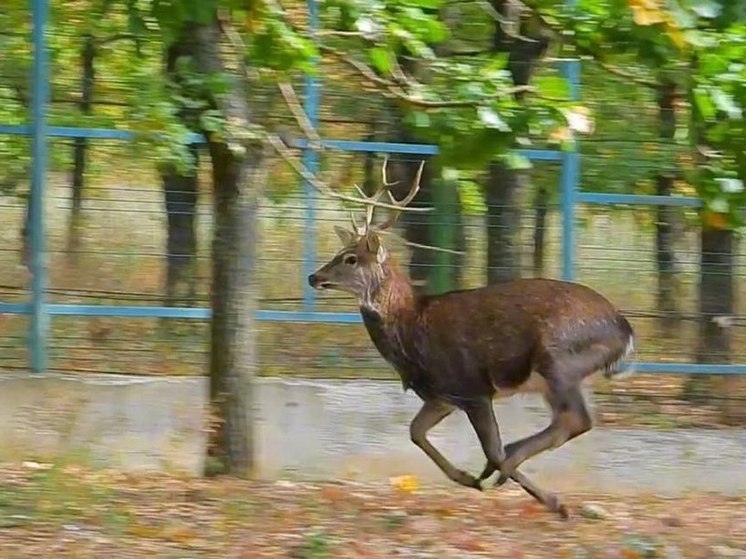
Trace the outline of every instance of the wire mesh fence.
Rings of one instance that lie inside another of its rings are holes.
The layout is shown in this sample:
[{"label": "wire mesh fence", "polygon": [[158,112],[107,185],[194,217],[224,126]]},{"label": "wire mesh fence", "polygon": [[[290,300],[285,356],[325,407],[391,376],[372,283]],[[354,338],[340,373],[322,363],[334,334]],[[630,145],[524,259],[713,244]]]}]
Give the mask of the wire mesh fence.
[{"label": "wire mesh fence", "polygon": [[[208,157],[202,153],[196,184],[165,187],[156,154],[136,142],[57,138],[50,140],[50,165],[45,202],[49,279],[48,299],[51,303],[207,307],[209,303],[210,249],[213,215]],[[726,315],[703,312],[700,306],[702,248],[694,209],[580,204],[576,209],[576,279],[600,290],[629,315],[638,333],[638,360],[689,364],[693,362],[746,363],[746,334],[743,304],[744,248],[731,249],[735,307]],[[477,287],[497,277],[562,277],[562,210],[560,203],[561,164],[536,162],[508,204],[491,203],[485,172],[461,171],[457,178],[435,177],[424,189],[417,203],[438,205],[438,211],[424,217],[404,216],[397,233],[412,243],[442,245],[462,253],[443,255],[403,244],[399,238],[387,239],[398,261],[425,291]],[[146,43],[136,58],[129,40],[117,40],[114,31],[97,38],[94,76],[86,75],[87,37],[77,32],[72,22],[57,17],[49,31],[52,50],[50,124],[57,126],[123,128],[132,114],[157,116],[161,92],[148,90],[148,76],[162,73],[159,45]],[[656,177],[668,173],[682,153],[661,135],[660,110],[654,91],[611,80],[592,65],[584,64],[582,102],[593,110],[597,132],[581,142],[582,174],[578,187],[584,191],[657,193]],[[50,337],[50,370],[134,374],[204,374],[208,361],[208,326],[205,320],[57,316],[52,322]],[[318,264],[339,249],[333,226],[349,221],[345,207],[316,197],[313,230],[306,227],[308,201],[291,169],[273,161],[260,213],[259,292],[262,309],[293,310],[303,309],[305,246],[313,237]],[[359,325],[262,322],[259,331],[262,374],[394,378]],[[687,375],[641,375],[621,387],[600,381],[597,390],[607,398],[600,408],[610,422],[619,416],[646,418],[696,416],[698,422],[712,423],[724,398],[737,406],[744,391],[739,378],[687,387]],[[397,105],[367,93],[364,86],[325,60],[318,131],[322,137],[340,140],[428,143],[404,125]],[[24,235],[30,166],[28,137],[0,135],[0,219],[4,230],[0,256],[0,297],[5,304],[29,301],[28,236]],[[10,125],[25,124],[28,107],[29,29],[0,34],[5,47],[0,54],[6,79],[0,86],[0,122]],[[380,183],[381,155],[327,150],[321,154],[321,173],[333,187],[350,187],[354,182],[370,190]],[[7,370],[27,368],[27,317],[2,314],[3,341],[0,345],[0,367]],[[261,86],[250,93],[263,123],[301,135],[275,87]],[[315,301],[315,311],[356,312],[355,301],[340,295],[324,295]],[[392,154],[392,164],[406,175],[421,157]],[[728,348],[702,345],[713,324]],[[667,194],[692,194],[685,182],[674,176]],[[557,76],[557,67],[547,63],[538,70],[538,76]],[[294,82],[300,101],[304,102],[302,78]],[[680,123],[687,121],[685,105],[676,108]],[[659,237],[664,229],[668,239],[663,248]],[[438,168],[437,158],[429,158],[428,167]],[[687,391],[699,394],[696,406]],[[92,95],[84,84],[93,79]]]}]

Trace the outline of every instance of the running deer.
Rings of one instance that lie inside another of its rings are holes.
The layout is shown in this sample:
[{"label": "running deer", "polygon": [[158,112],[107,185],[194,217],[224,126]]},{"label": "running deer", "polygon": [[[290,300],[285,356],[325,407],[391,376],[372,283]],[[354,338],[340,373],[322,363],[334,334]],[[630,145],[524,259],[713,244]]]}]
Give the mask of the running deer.
[{"label": "running deer", "polygon": [[[423,162],[406,197],[397,201],[389,191],[384,162],[382,187],[372,196],[359,200],[367,204],[365,221],[360,226],[353,217],[353,231],[334,227],[344,247],[326,264],[308,277],[309,284],[316,289],[341,290],[357,297],[364,324],[375,347],[400,375],[405,390],[411,389],[425,402],[409,426],[411,439],[453,482],[481,490],[483,481],[499,470],[496,487],[511,479],[549,509],[567,518],[567,509],[554,494],[543,491],[517,469],[524,461],[548,449],[554,449],[590,430],[593,424],[581,391],[581,381],[600,370],[610,377],[618,372],[617,366],[633,350],[633,331],[630,324],[610,302],[594,290],[580,284],[547,279],[524,279],[430,296],[417,295],[408,279],[399,269],[382,243],[379,233],[392,226],[418,192]],[[465,412],[477,436],[488,461],[479,478],[455,467],[427,440],[427,432],[458,408]],[[493,399],[510,396],[518,392],[540,392],[551,410],[552,420],[544,430],[503,447],[492,404]],[[395,210],[384,223],[373,225],[373,209],[386,191]]]}]

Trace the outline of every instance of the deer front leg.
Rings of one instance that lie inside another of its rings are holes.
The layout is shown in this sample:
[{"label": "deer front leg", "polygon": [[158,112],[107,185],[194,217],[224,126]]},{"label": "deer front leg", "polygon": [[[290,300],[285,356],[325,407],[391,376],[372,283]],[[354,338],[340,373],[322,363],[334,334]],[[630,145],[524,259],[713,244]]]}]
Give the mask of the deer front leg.
[{"label": "deer front leg", "polygon": [[434,427],[455,410],[453,405],[438,401],[426,401],[410,424],[410,437],[413,443],[423,450],[428,457],[438,466],[445,475],[453,481],[464,486],[482,490],[479,480],[467,472],[455,468],[429,441],[426,436],[428,431]]},{"label": "deer front leg", "polygon": [[[507,453],[502,447],[501,439],[491,399],[487,398],[471,402],[465,411],[478,437],[483,450],[488,460],[487,465],[478,482],[488,477],[498,468],[503,472],[503,465],[507,458]],[[567,508],[560,502],[556,495],[542,490],[525,475],[513,468],[507,475],[515,481],[528,493],[551,511],[559,513],[563,518],[568,518]]]},{"label": "deer front leg", "polygon": [[540,432],[509,444],[505,446],[505,459],[500,467],[501,474],[494,486],[502,485],[511,475],[522,462],[546,450],[558,447],[570,440],[590,430],[592,426],[592,420],[578,385],[566,386],[554,384],[547,395],[547,400],[552,410],[553,419],[550,425]]}]

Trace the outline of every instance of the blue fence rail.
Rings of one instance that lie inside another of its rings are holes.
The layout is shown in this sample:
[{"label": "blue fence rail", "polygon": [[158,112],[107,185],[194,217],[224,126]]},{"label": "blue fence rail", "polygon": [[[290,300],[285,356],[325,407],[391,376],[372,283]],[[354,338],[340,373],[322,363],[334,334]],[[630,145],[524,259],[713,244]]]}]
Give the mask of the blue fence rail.
[{"label": "blue fence rail", "polygon": [[[46,184],[48,140],[52,138],[80,138],[129,141],[135,138],[135,134],[125,130],[48,126],[49,78],[45,31],[47,23],[48,0],[33,0],[33,50],[31,125],[0,125],[0,134],[31,136],[33,164],[30,198],[31,258],[32,283],[30,303],[0,303],[0,313],[29,315],[31,319],[28,344],[31,370],[42,373],[47,367],[47,345],[50,317],[59,316],[204,319],[210,318],[210,309],[155,306],[52,304],[46,303],[47,275],[45,260],[45,226],[42,208]],[[623,205],[671,205],[697,208],[702,202],[696,198],[579,192],[580,156],[576,151],[534,150],[520,150],[522,155],[534,161],[553,161],[562,164],[560,177],[562,238],[561,247],[562,260],[561,275],[566,280],[575,280],[576,210],[579,204]],[[302,311],[258,310],[257,319],[267,321],[310,323],[361,323],[358,313],[317,311],[314,291],[304,287]],[[321,143],[325,149],[353,152],[368,152],[434,156],[439,152],[435,145],[355,141],[324,139]],[[639,372],[652,373],[718,374],[746,374],[746,364],[708,364],[644,362],[631,365]],[[315,192],[310,184],[305,184],[305,227],[303,265],[304,276],[314,269],[316,258],[315,238],[312,233],[315,221]],[[322,88],[317,79],[308,77],[305,84],[305,109],[311,123],[317,127]],[[559,62],[573,99],[579,99],[580,79],[580,60],[567,59]],[[304,163],[314,174],[318,169],[318,158],[306,140],[298,140],[296,147],[304,150]],[[316,0],[308,0],[310,23],[314,29],[318,18]],[[195,143],[203,141],[199,135],[192,138]]]}]

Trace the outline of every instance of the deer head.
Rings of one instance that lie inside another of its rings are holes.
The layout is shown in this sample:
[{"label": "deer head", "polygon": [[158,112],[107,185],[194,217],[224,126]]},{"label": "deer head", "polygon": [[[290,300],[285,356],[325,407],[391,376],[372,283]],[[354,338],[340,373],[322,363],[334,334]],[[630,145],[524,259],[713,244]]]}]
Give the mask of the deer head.
[{"label": "deer head", "polygon": [[316,289],[334,289],[352,294],[357,297],[363,305],[370,307],[373,296],[387,274],[389,255],[381,240],[379,233],[391,227],[399,218],[401,210],[394,210],[386,221],[378,226],[373,224],[374,210],[379,199],[386,191],[392,204],[398,208],[403,208],[410,204],[419,190],[424,161],[420,165],[409,192],[402,200],[396,200],[388,188],[397,183],[388,183],[386,174],[387,160],[385,160],[382,169],[382,187],[369,198],[356,186],[361,197],[361,202],[366,204],[365,218],[362,226],[358,224],[353,214],[351,214],[352,231],[335,225],[335,230],[344,247],[326,264],[308,277],[309,284]]}]

